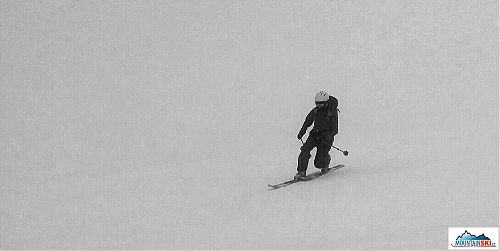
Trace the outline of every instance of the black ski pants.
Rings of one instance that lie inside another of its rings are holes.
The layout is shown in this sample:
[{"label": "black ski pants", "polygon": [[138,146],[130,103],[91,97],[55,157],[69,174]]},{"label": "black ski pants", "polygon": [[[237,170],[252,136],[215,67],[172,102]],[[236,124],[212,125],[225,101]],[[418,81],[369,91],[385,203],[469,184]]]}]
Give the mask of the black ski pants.
[{"label": "black ski pants", "polygon": [[308,137],[305,143],[302,145],[300,155],[299,153],[297,171],[306,171],[308,166],[309,160],[311,157],[310,151],[315,147],[317,148],[316,157],[315,155],[314,163],[315,167],[319,169],[328,167],[331,159],[329,152],[332,146],[334,140],[334,136],[332,132],[315,133],[311,132]]}]

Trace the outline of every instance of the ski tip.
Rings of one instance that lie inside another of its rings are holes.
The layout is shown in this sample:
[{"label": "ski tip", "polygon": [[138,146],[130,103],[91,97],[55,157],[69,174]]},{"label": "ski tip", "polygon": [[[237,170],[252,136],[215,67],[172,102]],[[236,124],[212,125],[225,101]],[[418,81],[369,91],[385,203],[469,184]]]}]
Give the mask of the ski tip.
[{"label": "ski tip", "polygon": [[268,187],[272,189],[277,189],[281,187],[278,185],[274,185],[268,184]]},{"label": "ski tip", "polygon": [[276,190],[280,188],[279,186],[268,185],[268,189],[267,190],[269,191]]}]

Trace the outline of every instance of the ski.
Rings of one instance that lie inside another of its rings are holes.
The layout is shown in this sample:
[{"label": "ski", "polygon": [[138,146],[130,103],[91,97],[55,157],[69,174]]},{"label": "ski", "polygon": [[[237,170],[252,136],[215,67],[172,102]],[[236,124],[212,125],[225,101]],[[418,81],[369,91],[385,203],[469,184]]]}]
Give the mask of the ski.
[{"label": "ski", "polygon": [[305,181],[309,181],[315,179],[328,173],[339,169],[345,166],[340,164],[331,168],[329,168],[327,172],[323,172],[319,171],[312,173],[308,175],[304,178],[299,180],[294,180],[294,179],[283,182],[275,185],[269,184],[270,190],[273,190],[281,188],[295,183]]}]

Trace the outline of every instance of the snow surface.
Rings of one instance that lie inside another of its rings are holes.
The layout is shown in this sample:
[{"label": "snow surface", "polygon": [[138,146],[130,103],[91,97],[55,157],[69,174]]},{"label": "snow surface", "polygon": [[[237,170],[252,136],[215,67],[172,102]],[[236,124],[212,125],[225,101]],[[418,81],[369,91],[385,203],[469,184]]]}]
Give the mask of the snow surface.
[{"label": "snow surface", "polygon": [[[55,1],[1,1],[0,67],[0,249],[447,249],[447,227],[493,227],[499,225],[498,0],[395,1]],[[334,144],[351,152],[347,157],[332,149],[332,165],[343,163],[345,168],[311,181],[268,192],[267,185],[284,181],[294,176],[300,142],[295,138],[318,90],[325,90],[340,99],[340,132]]]}]

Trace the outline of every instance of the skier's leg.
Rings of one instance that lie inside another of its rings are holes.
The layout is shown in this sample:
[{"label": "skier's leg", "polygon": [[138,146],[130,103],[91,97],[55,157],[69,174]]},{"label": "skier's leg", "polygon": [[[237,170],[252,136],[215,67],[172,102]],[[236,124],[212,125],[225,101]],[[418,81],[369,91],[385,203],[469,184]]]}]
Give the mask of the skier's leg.
[{"label": "skier's leg", "polygon": [[310,152],[317,144],[316,138],[310,135],[309,135],[305,143],[302,145],[300,155],[299,153],[297,170],[299,172],[305,171],[304,172],[307,170],[309,160],[311,156]]},{"label": "skier's leg", "polygon": [[318,144],[317,148],[317,152],[315,157],[314,164],[316,168],[320,169],[329,167],[330,161],[331,161],[331,157],[329,154],[329,152],[333,143],[333,139],[329,140],[324,140],[327,142],[322,142]]}]

